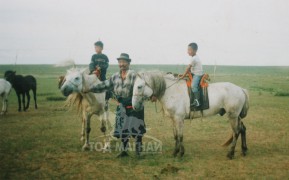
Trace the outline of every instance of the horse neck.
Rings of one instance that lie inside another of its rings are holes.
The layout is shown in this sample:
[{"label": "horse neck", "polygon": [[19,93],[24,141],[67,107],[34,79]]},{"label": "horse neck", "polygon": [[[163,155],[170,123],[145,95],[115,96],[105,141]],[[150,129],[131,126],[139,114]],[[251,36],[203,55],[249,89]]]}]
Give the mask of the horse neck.
[{"label": "horse neck", "polygon": [[83,74],[83,86],[84,88],[88,88],[92,86],[93,84],[98,83],[101,81],[96,77],[97,76],[93,74],[91,75]]},{"label": "horse neck", "polygon": [[[93,92],[89,93],[85,93],[81,95],[88,101],[90,105],[102,103],[102,101],[104,98],[102,94],[96,93],[92,93]],[[93,84],[101,82],[100,81],[96,76],[95,74],[90,75],[84,74],[83,77],[83,88],[87,89],[93,85]]]},{"label": "horse neck", "polygon": [[148,75],[148,79],[149,79],[148,83],[150,86],[150,87],[153,91],[153,96],[156,96],[159,100],[164,94],[166,89],[166,85],[165,80],[163,76],[159,74],[153,75],[155,74],[150,74],[152,75]]}]

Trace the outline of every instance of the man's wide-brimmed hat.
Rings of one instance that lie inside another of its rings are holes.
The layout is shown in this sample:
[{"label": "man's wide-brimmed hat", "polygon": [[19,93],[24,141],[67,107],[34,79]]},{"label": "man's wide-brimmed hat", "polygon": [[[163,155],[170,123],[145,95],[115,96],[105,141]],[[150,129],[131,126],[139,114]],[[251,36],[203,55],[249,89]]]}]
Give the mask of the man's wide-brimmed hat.
[{"label": "man's wide-brimmed hat", "polygon": [[120,57],[116,59],[119,60],[125,60],[129,62],[131,62],[131,59],[130,59],[128,54],[124,53],[121,53]]}]

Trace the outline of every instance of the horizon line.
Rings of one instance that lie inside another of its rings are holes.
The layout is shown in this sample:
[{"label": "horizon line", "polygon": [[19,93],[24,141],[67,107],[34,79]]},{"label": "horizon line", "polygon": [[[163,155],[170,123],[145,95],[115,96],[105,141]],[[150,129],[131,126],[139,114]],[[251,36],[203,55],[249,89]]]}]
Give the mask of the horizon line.
[{"label": "horizon line", "polygon": [[[245,67],[249,66],[266,67],[289,67],[289,65],[236,65],[228,64],[230,65],[222,64],[217,65],[213,64],[203,64],[203,66],[241,66]],[[161,66],[170,65],[174,65],[185,66],[188,64],[131,64],[132,66],[137,65],[156,65]],[[14,66],[21,65],[57,65],[55,64],[42,63],[40,64],[32,64],[26,63],[28,64],[0,64],[1,65],[16,65]],[[78,65],[82,66],[86,66],[89,64],[75,64]],[[119,65],[116,63],[110,63],[112,64],[108,64],[111,65]]]}]

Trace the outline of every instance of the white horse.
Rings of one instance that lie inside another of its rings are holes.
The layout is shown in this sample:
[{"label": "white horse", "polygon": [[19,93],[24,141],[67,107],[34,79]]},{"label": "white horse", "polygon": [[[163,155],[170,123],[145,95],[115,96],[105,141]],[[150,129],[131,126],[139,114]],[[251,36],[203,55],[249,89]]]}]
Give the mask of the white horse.
[{"label": "white horse", "polygon": [[66,75],[62,81],[60,85],[60,89],[64,96],[68,96],[67,102],[71,105],[72,104],[77,105],[78,109],[82,112],[82,125],[81,140],[85,139],[85,143],[82,149],[85,150],[90,150],[89,136],[90,130],[91,132],[90,121],[93,114],[97,115],[101,121],[101,130],[104,134],[105,138],[105,144],[103,149],[105,150],[109,148],[109,138],[106,134],[106,128],[108,124],[108,107],[106,107],[105,98],[105,93],[82,93],[83,89],[91,86],[91,84],[99,83],[101,81],[94,74],[90,75],[87,74],[85,69],[73,68],[68,70]]},{"label": "white horse", "polygon": [[12,87],[12,86],[9,82],[4,79],[0,79],[0,96],[2,97],[3,103],[2,110],[0,114],[3,115],[7,112],[8,104],[8,97],[11,91]]},{"label": "white horse", "polygon": [[166,75],[160,72],[145,72],[143,73],[139,73],[137,78],[136,78],[133,90],[132,106],[136,110],[140,109],[143,105],[144,100],[153,96],[156,96],[162,105],[166,115],[173,120],[174,134],[175,142],[176,140],[175,149],[173,155],[176,156],[179,152],[181,157],[184,155],[183,134],[184,119],[197,118],[204,116],[210,116],[218,114],[223,115],[227,113],[233,132],[232,137],[223,145],[229,145],[231,142],[231,147],[227,155],[228,158],[233,159],[235,148],[239,134],[241,134],[242,142],[242,154],[246,155],[247,150],[246,139],[246,128],[241,120],[246,117],[249,106],[249,99],[247,90],[228,82],[213,83],[208,85],[209,108],[202,113],[198,111],[194,112],[190,112],[190,99],[188,93],[188,89],[185,80],[176,79],[173,75]]}]

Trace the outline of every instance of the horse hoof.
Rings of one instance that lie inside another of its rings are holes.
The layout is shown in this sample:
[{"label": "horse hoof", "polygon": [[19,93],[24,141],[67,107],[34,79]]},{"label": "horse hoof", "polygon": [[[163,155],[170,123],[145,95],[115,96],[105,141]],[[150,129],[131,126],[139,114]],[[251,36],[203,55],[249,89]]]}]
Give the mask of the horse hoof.
[{"label": "horse hoof", "polygon": [[173,153],[173,157],[177,157],[177,154],[180,152],[177,150],[176,149]]},{"label": "horse hoof", "polygon": [[248,149],[247,148],[242,150],[242,155],[245,156],[247,155],[247,151]]},{"label": "horse hoof", "polygon": [[184,152],[180,152],[180,157],[182,158],[183,157],[185,153]]},{"label": "horse hoof", "polygon": [[85,138],[83,137],[81,137],[80,140],[82,142],[84,142]]},{"label": "horse hoof", "polygon": [[90,145],[89,144],[85,144],[82,148],[83,151],[89,151],[90,149]]},{"label": "horse hoof", "polygon": [[231,160],[233,159],[234,155],[234,153],[230,152],[227,154],[227,158]]}]

